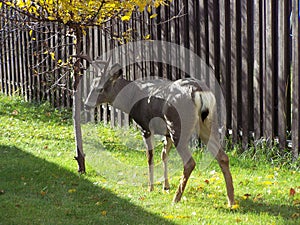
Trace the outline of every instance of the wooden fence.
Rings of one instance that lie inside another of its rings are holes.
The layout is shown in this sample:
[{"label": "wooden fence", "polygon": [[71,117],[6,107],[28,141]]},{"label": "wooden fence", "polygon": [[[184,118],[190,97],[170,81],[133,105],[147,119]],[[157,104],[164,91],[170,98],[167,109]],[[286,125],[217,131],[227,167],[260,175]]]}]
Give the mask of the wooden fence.
[{"label": "wooden fence", "polygon": [[[162,7],[151,13],[136,13],[130,22],[108,24],[109,33],[105,33],[97,28],[90,28],[87,32],[83,48],[91,57],[95,57],[119,45],[124,39],[124,34],[130,33],[130,37],[135,40],[148,38],[175,43],[191,50],[203,59],[214,71],[215,76],[221,85],[227,108],[226,124],[235,142],[240,140],[245,147],[252,139],[268,138],[277,139],[281,147],[292,146],[294,156],[298,157],[300,145],[300,103],[299,94],[300,90],[299,65],[299,0],[255,0],[251,1],[241,0],[173,0],[168,7]],[[33,47],[37,48],[43,52],[43,48],[48,49],[52,47],[56,58],[66,59],[73,52],[71,47],[61,48],[72,42],[72,38],[64,35],[67,31],[57,25],[48,25],[44,29],[50,31],[47,37],[43,32],[35,34],[17,29],[7,35],[8,28],[5,21],[1,19],[0,25],[2,30],[1,37],[4,41],[0,53],[0,84],[1,92],[10,95],[17,91],[29,100],[48,100],[55,106],[64,106],[69,107],[73,104],[69,90],[71,86],[69,75],[61,69],[53,71],[50,76],[42,73],[44,70],[55,67],[53,60],[48,59],[41,63],[39,67],[33,67],[43,60],[43,55],[37,56]],[[143,76],[156,75],[173,79],[177,79],[185,75],[179,70],[170,66],[149,62],[138,66],[133,65],[125,70],[139,72]],[[106,106],[97,109],[96,118],[121,124],[128,123],[128,117]],[[32,42],[33,34],[36,40],[47,40],[47,47],[41,42]],[[55,82],[63,88],[52,88]],[[90,77],[86,77],[85,86],[88,86]],[[158,14],[155,18],[149,18],[152,13]],[[189,61],[185,61],[185,66],[189,65]],[[130,79],[137,78],[131,75]],[[7,29],[3,32],[5,25]]]}]

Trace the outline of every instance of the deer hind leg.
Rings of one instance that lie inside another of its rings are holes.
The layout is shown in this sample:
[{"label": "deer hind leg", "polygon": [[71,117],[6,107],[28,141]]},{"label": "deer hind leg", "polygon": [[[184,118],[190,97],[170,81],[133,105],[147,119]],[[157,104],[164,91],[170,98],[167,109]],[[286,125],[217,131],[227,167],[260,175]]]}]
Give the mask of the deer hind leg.
[{"label": "deer hind leg", "polygon": [[153,142],[153,134],[152,134],[149,132],[145,133],[143,133],[143,137],[146,147],[147,148],[146,153],[148,164],[148,179],[149,191],[153,191],[154,189],[154,168],[153,157],[154,153]]},{"label": "deer hind leg", "polygon": [[170,151],[172,145],[172,141],[170,137],[166,136],[166,138],[164,142],[164,146],[161,154],[161,158],[163,163],[164,175],[164,180],[163,189],[165,190],[169,190],[170,188],[168,177],[168,155]]},{"label": "deer hind leg", "polygon": [[203,122],[200,121],[200,130],[199,135],[202,141],[206,144],[208,149],[216,159],[222,171],[225,180],[229,206],[235,205],[234,200],[234,189],[233,185],[232,176],[229,167],[229,159],[228,157],[222,148],[218,139],[218,135],[216,131],[217,129],[213,126],[212,126],[210,122],[206,120]]},{"label": "deer hind leg", "polygon": [[229,167],[229,159],[227,155],[223,150],[224,149],[220,149],[216,156],[216,158],[219,164],[223,174],[225,180],[227,192],[228,202],[228,204],[230,207],[235,204],[234,199],[234,189],[233,185],[232,176]]}]

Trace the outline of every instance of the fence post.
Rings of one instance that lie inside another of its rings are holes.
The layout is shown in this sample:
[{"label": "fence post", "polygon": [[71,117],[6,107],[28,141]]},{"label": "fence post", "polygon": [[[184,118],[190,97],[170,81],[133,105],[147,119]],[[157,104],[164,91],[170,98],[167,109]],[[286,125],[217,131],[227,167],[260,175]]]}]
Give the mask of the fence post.
[{"label": "fence post", "polygon": [[236,0],[232,0],[234,1],[229,1],[231,2],[230,11],[231,11],[230,15],[232,15],[231,20],[231,71],[231,81],[232,105],[232,133],[233,143],[236,143],[238,138],[238,134],[237,117],[238,114],[237,109],[237,80],[237,66],[236,68],[237,60],[237,43],[236,41],[237,33],[236,18],[237,20],[236,9]]},{"label": "fence post", "polygon": [[287,100],[287,84],[288,78],[290,71],[290,54],[289,35],[290,37],[289,30],[289,4],[283,1],[279,1],[278,10],[278,20],[279,18],[278,25],[278,66],[278,116],[277,123],[278,129],[279,145],[282,150],[286,147],[286,138],[287,122],[286,118],[287,106],[286,104]]},{"label": "fence post", "polygon": [[231,46],[232,48],[231,40],[232,42],[231,35],[231,16],[230,1],[225,0],[224,3],[224,17],[222,17],[223,21],[223,25],[225,30],[225,39],[223,43],[223,49],[224,53],[223,57],[225,57],[223,60],[225,65],[223,66],[225,67],[223,73],[225,73],[224,77],[224,81],[226,82],[224,87],[225,91],[224,96],[225,94],[226,110],[227,114],[226,119],[227,128],[231,130],[232,132],[232,89],[231,85],[232,81],[231,74],[232,70],[231,65]]},{"label": "fence post", "polygon": [[242,99],[241,104],[242,106],[240,114],[242,118],[240,120],[241,124],[242,136],[242,142],[243,150],[247,150],[249,139],[249,121],[253,115],[249,113],[250,111],[250,101],[248,89],[250,85],[249,78],[253,76],[249,72],[250,67],[249,62],[251,60],[249,56],[250,50],[249,40],[252,38],[249,35],[248,28],[249,18],[249,5],[246,3],[251,1],[241,0],[240,10],[241,14],[240,13],[241,19],[240,17],[241,27],[240,47],[241,55],[241,70],[239,74],[241,81],[241,86],[239,87],[241,90],[241,95]]},{"label": "fence post", "polygon": [[292,8],[293,16],[292,28],[293,32],[293,53],[292,86],[293,93],[292,100],[292,134],[293,152],[293,156],[295,160],[298,156],[299,158],[300,140],[300,97],[299,99],[300,91],[300,79],[299,77],[300,73],[300,69],[299,65],[300,61],[299,53],[300,49],[299,32],[300,32],[299,21],[300,20],[299,15],[299,9],[300,5],[298,0],[293,0],[293,4]]},{"label": "fence post", "polygon": [[254,118],[253,119],[254,139],[260,138],[262,134],[261,123],[262,117],[261,100],[262,96],[262,92],[261,85],[262,79],[261,77],[262,73],[260,72],[262,67],[261,55],[263,51],[262,51],[260,39],[262,31],[262,25],[261,27],[262,22],[261,11],[261,0],[255,0],[253,4],[254,4],[253,13],[254,13],[253,18],[253,49],[254,53],[253,58],[253,108],[253,114]]},{"label": "fence post", "polygon": [[264,136],[267,138],[273,138],[274,136],[273,124],[274,120],[274,105],[273,84],[274,68],[273,49],[273,45],[274,45],[272,37],[273,33],[272,6],[272,0],[265,0],[264,11],[263,9],[264,17],[264,29],[265,34],[263,40],[264,42],[263,51],[265,51],[264,60],[264,68],[263,81],[264,95],[263,99],[264,101],[263,110],[264,114],[263,121]]}]

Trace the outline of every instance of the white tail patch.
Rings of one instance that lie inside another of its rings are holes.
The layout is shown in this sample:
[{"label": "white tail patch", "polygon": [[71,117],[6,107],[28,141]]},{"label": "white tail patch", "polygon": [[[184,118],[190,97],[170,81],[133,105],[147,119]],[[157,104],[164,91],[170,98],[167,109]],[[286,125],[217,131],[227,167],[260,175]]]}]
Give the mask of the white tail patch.
[{"label": "white tail patch", "polygon": [[216,104],[216,100],[214,95],[213,93],[209,91],[204,91],[206,92],[200,92],[202,104],[204,104],[200,107],[204,108],[202,107],[208,108],[210,112],[212,112]]},{"label": "white tail patch", "polygon": [[199,112],[201,109],[201,111],[206,108],[207,109],[211,112],[212,112],[216,104],[216,100],[214,94],[212,92],[208,91],[201,91],[203,92],[196,91],[194,95],[194,102],[196,106],[197,111]]},{"label": "white tail patch", "polygon": [[199,110],[201,107],[201,101],[200,92],[196,91],[198,92],[195,92],[194,98],[194,102],[195,104],[197,109]]}]

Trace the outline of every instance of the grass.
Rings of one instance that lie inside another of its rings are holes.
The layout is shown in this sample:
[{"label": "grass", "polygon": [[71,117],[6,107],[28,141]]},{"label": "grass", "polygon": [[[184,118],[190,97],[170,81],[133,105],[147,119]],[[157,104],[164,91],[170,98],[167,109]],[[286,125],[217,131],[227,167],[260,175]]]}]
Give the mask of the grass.
[{"label": "grass", "polygon": [[159,137],[156,142],[158,147],[155,155],[156,173],[155,192],[147,193],[147,174],[146,161],[140,135],[136,130],[111,129],[104,125],[83,125],[84,145],[87,156],[87,175],[78,175],[76,171],[76,163],[73,159],[74,153],[73,130],[70,111],[53,109],[47,103],[39,105],[25,102],[21,99],[0,96],[0,224],[132,224],[272,224],[300,224],[300,177],[299,162],[291,163],[288,152],[279,158],[275,149],[265,145],[257,150],[250,149],[248,153],[238,154],[236,149],[229,149],[237,203],[234,210],[227,207],[224,181],[218,165],[201,150],[195,150],[194,155],[199,165],[193,173],[181,202],[175,205],[171,204],[172,199],[180,178],[182,167],[174,149],[171,153],[171,192],[162,191],[159,152],[162,145]]}]

